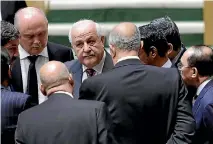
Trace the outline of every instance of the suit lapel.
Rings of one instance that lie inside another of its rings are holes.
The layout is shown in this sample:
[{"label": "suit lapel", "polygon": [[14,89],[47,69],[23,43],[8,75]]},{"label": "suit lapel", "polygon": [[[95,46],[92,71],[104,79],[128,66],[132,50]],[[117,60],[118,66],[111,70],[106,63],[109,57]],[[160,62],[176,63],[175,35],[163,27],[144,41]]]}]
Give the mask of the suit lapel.
[{"label": "suit lapel", "polygon": [[72,70],[72,74],[74,81],[74,97],[78,99],[79,97],[79,90],[82,82],[82,78],[83,72],[82,66],[78,60],[77,60],[75,64],[73,66]]},{"label": "suit lapel", "polygon": [[195,102],[194,106],[193,107],[193,112],[194,116],[195,116],[197,112],[200,105],[200,101],[201,101],[205,94],[209,89],[209,88],[213,87],[213,80],[212,80],[210,81],[209,81],[200,93],[196,101]]},{"label": "suit lapel", "polygon": [[111,56],[107,51],[105,51],[106,55],[104,63],[103,70],[101,71],[105,72],[113,68],[114,66]]},{"label": "suit lapel", "polygon": [[23,92],[23,88],[22,77],[21,69],[20,58],[17,58],[14,63],[13,66],[11,73],[12,77],[12,86],[14,89],[14,90],[19,92]]}]

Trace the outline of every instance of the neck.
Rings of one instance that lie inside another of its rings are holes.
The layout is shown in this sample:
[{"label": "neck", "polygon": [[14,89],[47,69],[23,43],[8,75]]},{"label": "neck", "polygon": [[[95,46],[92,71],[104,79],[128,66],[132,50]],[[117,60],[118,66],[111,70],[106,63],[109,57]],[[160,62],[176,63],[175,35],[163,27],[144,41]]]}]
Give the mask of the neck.
[{"label": "neck", "polygon": [[121,51],[123,52],[120,51],[113,60],[115,64],[116,64],[118,60],[124,57],[131,56],[138,56],[138,52],[134,51]]},{"label": "neck", "polygon": [[195,86],[198,88],[202,83],[210,78],[211,77],[205,76],[203,77],[199,77],[198,82],[199,83]]},{"label": "neck", "polygon": [[55,87],[51,88],[52,89],[47,90],[46,95],[49,96],[54,93],[58,91],[62,91],[67,92],[72,94],[73,93],[73,89],[71,85],[68,83]]},{"label": "neck", "polygon": [[159,58],[155,59],[155,61],[153,65],[154,65],[158,67],[162,67],[168,60],[168,58],[166,57],[157,57]]},{"label": "neck", "polygon": [[172,60],[178,55],[181,49],[181,48],[176,51],[173,50],[169,55],[169,58]]}]

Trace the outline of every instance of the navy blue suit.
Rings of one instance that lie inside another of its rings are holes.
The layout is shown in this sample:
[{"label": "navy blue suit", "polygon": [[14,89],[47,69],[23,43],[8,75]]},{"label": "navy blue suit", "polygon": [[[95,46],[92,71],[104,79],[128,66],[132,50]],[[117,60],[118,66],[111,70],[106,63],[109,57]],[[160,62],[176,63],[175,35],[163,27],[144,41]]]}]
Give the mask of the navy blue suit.
[{"label": "navy blue suit", "polygon": [[[70,73],[72,73],[72,75],[74,82],[74,91],[73,93],[74,97],[78,99],[79,97],[79,89],[81,85],[82,81],[83,72],[82,65],[78,60],[73,60],[71,61],[65,62],[65,64],[67,67]],[[102,72],[104,73],[105,72],[113,68],[114,67],[112,59],[109,53],[105,51],[106,52],[106,56]]]},{"label": "navy blue suit", "polygon": [[195,138],[194,143],[199,144],[212,144],[213,142],[213,80],[209,81],[211,82],[208,82],[199,95],[193,107],[193,112],[196,122],[196,129],[197,129]]},{"label": "navy blue suit", "polygon": [[31,107],[30,98],[32,98],[28,95],[21,93],[16,92],[12,92],[3,87],[1,87],[1,143],[4,144],[13,144],[15,143],[14,136],[15,131],[19,114],[26,109],[30,107]]}]

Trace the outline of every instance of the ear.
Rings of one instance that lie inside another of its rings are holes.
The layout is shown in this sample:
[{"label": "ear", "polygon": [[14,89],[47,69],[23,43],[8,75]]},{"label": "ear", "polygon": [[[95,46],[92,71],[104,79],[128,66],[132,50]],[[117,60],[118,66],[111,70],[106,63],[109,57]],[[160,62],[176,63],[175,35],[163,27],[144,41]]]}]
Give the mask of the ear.
[{"label": "ear", "polygon": [[170,55],[173,51],[173,45],[170,43],[168,43],[168,48],[167,55]]},{"label": "ear", "polygon": [[156,47],[152,46],[151,49],[150,54],[149,52],[149,56],[150,56],[154,59],[157,55],[158,51],[157,51]]},{"label": "ear", "polygon": [[196,67],[193,67],[192,69],[193,71],[192,78],[196,78],[198,75],[198,71]]},{"label": "ear", "polygon": [[43,95],[47,96],[47,94],[45,90],[45,87],[42,85],[40,85],[40,89]]},{"label": "ear", "polygon": [[110,48],[110,54],[113,59],[116,55],[115,49],[113,45],[110,44],[109,46]]},{"label": "ear", "polygon": [[71,74],[70,74],[69,79],[68,77],[69,80],[69,82],[73,88],[74,86],[74,81]]},{"label": "ear", "polygon": [[101,41],[103,45],[104,48],[105,38],[104,36],[101,36]]}]

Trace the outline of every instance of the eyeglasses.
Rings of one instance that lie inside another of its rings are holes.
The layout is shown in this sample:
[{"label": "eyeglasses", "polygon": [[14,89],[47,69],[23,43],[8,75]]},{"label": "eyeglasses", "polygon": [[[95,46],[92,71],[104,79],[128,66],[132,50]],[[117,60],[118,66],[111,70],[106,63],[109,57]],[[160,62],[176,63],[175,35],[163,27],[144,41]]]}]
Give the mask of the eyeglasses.
[{"label": "eyeglasses", "polygon": [[185,68],[190,68],[190,66],[184,66],[180,61],[177,65],[178,69],[181,70],[182,70],[183,66]]}]

